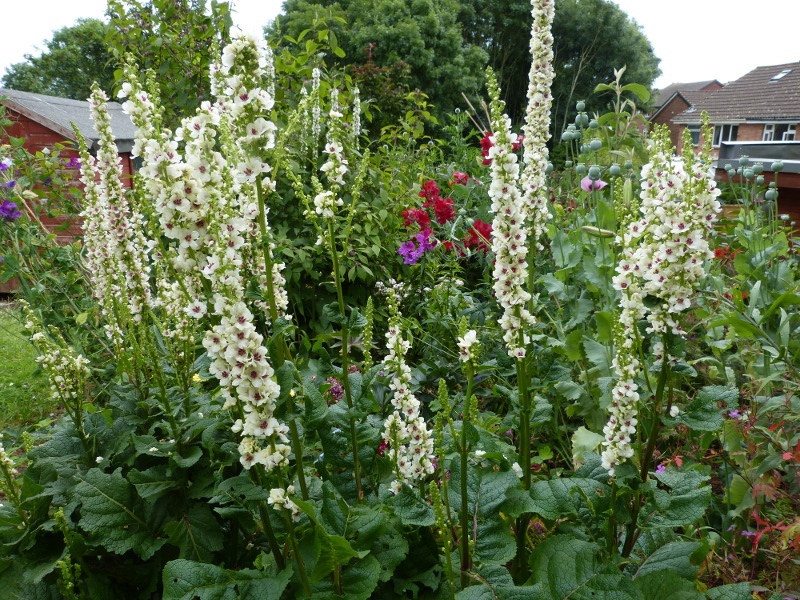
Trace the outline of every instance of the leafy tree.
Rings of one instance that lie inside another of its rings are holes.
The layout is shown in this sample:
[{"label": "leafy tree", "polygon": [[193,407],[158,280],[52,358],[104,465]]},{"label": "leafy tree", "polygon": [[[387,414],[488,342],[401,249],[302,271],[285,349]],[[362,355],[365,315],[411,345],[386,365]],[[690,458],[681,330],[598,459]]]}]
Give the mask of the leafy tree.
[{"label": "leafy tree", "polygon": [[[498,74],[509,114],[518,123],[526,106],[531,18],[529,0],[446,0],[435,5],[426,0],[288,0],[270,32],[297,37],[304,30],[322,26],[331,31],[347,54],[340,62],[346,64],[362,64],[370,62],[382,67],[402,60],[410,65],[410,85],[424,91],[443,112],[462,104],[461,93],[482,94],[483,66],[488,63]],[[637,82],[649,87],[660,72],[652,47],[638,25],[615,4],[607,0],[559,0],[556,4],[555,21],[553,26],[556,79],[553,88],[553,130],[561,131],[571,117],[576,100],[587,100],[587,112],[605,112],[607,101],[604,97],[591,97],[595,85],[614,79],[614,69],[626,68],[622,84]]]},{"label": "leafy tree", "polygon": [[12,89],[82,100],[88,97],[92,83],[96,81],[105,92],[110,93],[114,86],[114,77],[113,56],[104,43],[109,26],[97,19],[79,19],[75,25],[56,30],[51,40],[46,42],[46,50],[38,57],[27,54],[24,62],[14,64],[9,67],[2,79],[3,86]]},{"label": "leafy tree", "polygon": [[[299,0],[287,0],[284,5],[285,14],[278,17],[269,30],[274,37],[282,34],[297,39],[304,30],[326,28],[346,54],[334,60],[340,66],[371,63],[376,67],[393,67],[401,62],[408,65],[408,85],[426,93],[440,111],[448,111],[462,104],[461,93],[473,95],[480,93],[486,56],[482,49],[465,42],[457,18],[459,5],[457,0],[342,0],[338,2]],[[397,72],[406,72],[401,68],[397,68]]]},{"label": "leafy tree", "polygon": [[229,29],[232,24],[229,3],[212,0],[208,11],[205,0],[109,0],[107,12],[110,18],[109,32],[106,40],[116,58],[121,60],[125,55],[132,55],[143,70],[152,69],[156,74],[162,98],[168,99],[166,118],[169,124],[188,114],[192,114],[202,99],[209,95],[208,74],[215,44],[222,48],[229,40]]},{"label": "leafy tree", "polygon": [[[595,85],[614,79],[614,69],[626,68],[622,84],[634,82],[650,87],[660,72],[651,44],[636,23],[614,3],[607,0],[560,0],[556,2],[553,28],[555,80],[553,86],[553,124],[556,131],[563,129],[573,113],[576,100],[586,100],[588,113],[605,111],[607,99],[592,96]],[[530,65],[529,44],[531,20],[529,0],[462,0],[459,16],[466,42],[482,47],[489,55],[489,63],[498,75],[507,104],[507,110],[515,120],[521,119],[526,106],[527,74]]]}]

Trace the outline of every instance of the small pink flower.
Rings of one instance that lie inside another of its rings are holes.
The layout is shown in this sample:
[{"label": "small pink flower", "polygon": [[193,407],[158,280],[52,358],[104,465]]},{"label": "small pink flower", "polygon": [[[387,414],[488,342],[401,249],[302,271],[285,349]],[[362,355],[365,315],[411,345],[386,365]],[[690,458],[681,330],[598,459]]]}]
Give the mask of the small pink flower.
[{"label": "small pink flower", "polygon": [[593,181],[587,176],[581,180],[581,187],[584,191],[591,192],[595,191],[600,190],[607,186],[607,183],[601,180],[597,180]]}]

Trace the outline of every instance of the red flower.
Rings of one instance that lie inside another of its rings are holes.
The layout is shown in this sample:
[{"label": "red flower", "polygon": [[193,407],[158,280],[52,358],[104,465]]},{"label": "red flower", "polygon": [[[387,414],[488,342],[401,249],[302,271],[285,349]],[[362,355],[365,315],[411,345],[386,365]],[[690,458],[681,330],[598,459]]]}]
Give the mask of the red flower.
[{"label": "red flower", "polygon": [[[491,159],[487,158],[490,150],[494,144],[491,138],[491,133],[486,131],[484,138],[482,138],[480,142],[482,149],[481,155],[485,157],[482,164],[487,165],[491,164]],[[517,151],[521,146],[525,136],[518,136],[516,141],[512,145],[512,151]]]},{"label": "red flower", "polygon": [[417,194],[421,197],[426,199],[426,201],[423,205],[426,209],[430,206],[434,199],[438,197],[440,190],[437,183],[433,180],[427,180],[423,185],[422,190]]},{"label": "red flower", "polygon": [[727,257],[729,250],[727,247],[723,247],[719,248],[715,248],[715,258],[720,259]]},{"label": "red flower", "polygon": [[485,253],[489,251],[491,238],[492,226],[490,223],[486,223],[480,220],[475,220],[473,227],[468,232],[464,242],[466,247],[471,247],[473,246]]},{"label": "red flower", "polygon": [[441,199],[438,195],[433,200],[433,204],[436,221],[441,225],[442,225],[455,218],[455,211],[452,199],[448,198]]},{"label": "red flower", "polygon": [[457,185],[462,185],[466,186],[469,180],[469,175],[463,172],[457,171],[452,172],[452,181],[450,182],[450,186]]},{"label": "red flower", "polygon": [[408,209],[402,213],[404,220],[406,228],[416,222],[422,230],[430,226],[430,218],[427,212],[421,209]]}]

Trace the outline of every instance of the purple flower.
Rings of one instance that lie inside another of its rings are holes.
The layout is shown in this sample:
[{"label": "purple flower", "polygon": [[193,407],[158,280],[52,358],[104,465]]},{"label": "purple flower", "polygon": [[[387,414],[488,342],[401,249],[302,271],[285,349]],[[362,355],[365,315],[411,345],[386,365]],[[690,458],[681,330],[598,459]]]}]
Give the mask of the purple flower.
[{"label": "purple flower", "polygon": [[16,210],[17,204],[13,202],[7,200],[3,200],[2,204],[0,204],[0,216],[2,216],[7,223],[13,221],[21,216],[21,211]]},{"label": "purple flower", "polygon": [[1,172],[5,171],[11,167],[13,163],[12,163],[11,159],[7,158],[3,157],[5,158],[0,159],[0,172]]},{"label": "purple flower", "polygon": [[741,533],[741,535],[749,537],[753,537],[757,535],[756,532],[749,531],[747,530],[743,530]]},{"label": "purple flower", "polygon": [[77,157],[71,157],[65,164],[66,167],[71,168],[79,168],[82,166],[79,158]]},{"label": "purple flower", "polygon": [[413,241],[410,240],[403,243],[398,250],[399,254],[404,257],[404,264],[413,265],[417,264],[422,252],[418,252],[416,246]]},{"label": "purple flower", "polygon": [[665,472],[666,471],[666,467],[664,465],[660,465],[655,469],[655,473],[660,474]]},{"label": "purple flower", "polygon": [[734,410],[729,412],[728,415],[731,418],[739,419],[741,416],[741,415],[737,409]]},{"label": "purple flower", "polygon": [[591,192],[595,191],[600,190],[607,186],[607,183],[601,180],[597,180],[593,181],[587,176],[581,180],[581,187],[584,191]]},{"label": "purple flower", "polygon": [[4,184],[4,187],[7,189],[13,189],[16,185],[16,180],[11,180]]}]

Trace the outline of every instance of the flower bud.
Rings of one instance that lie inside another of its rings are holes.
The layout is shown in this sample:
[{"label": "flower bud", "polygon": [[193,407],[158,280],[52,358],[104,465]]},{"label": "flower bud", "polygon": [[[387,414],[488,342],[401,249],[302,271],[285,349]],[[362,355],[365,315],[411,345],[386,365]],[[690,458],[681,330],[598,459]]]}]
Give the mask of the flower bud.
[{"label": "flower bud", "polygon": [[578,163],[575,168],[576,172],[580,175],[582,175],[586,174],[587,169],[585,164],[581,163]]},{"label": "flower bud", "polygon": [[576,103],[576,109],[578,112],[582,112],[585,111],[586,106],[585,103],[586,102],[580,101]]},{"label": "flower bud", "polygon": [[601,171],[599,167],[597,166],[591,166],[588,170],[588,176],[590,180],[594,181],[599,180],[601,175]]},{"label": "flower bud", "polygon": [[610,166],[609,170],[609,174],[612,176],[619,176],[621,172],[619,165],[615,164]]},{"label": "flower bud", "polygon": [[589,144],[590,148],[595,151],[599,150],[602,146],[602,141],[598,139],[593,139]]},{"label": "flower bud", "polygon": [[780,161],[776,161],[771,164],[771,168],[770,170],[776,173],[780,172],[782,171],[784,167],[783,162],[779,160]]},{"label": "flower bud", "polygon": [[746,155],[739,158],[739,163],[741,166],[745,166],[749,164],[750,160],[748,155],[747,157]]}]

